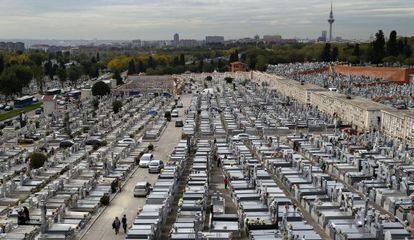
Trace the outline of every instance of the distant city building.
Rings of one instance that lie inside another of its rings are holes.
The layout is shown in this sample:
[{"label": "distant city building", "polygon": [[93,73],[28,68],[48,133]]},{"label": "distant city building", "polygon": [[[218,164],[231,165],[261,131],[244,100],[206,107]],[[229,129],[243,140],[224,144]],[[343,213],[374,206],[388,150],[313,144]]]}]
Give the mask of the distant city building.
[{"label": "distant city building", "polygon": [[241,38],[243,39],[239,39],[231,42],[232,43],[243,43],[247,44],[252,43],[256,43],[257,41],[255,39],[251,38]]},{"label": "distant city building", "polygon": [[179,45],[177,46],[184,47],[193,47],[198,46],[200,45],[198,41],[193,39],[183,39],[179,41]]},{"label": "distant city building", "polygon": [[342,37],[338,36],[336,38],[335,36],[335,41],[338,42],[343,42],[344,40]]},{"label": "distant city building", "polygon": [[330,15],[328,20],[329,26],[330,24],[329,40],[330,41],[332,41],[332,35],[333,37],[332,30],[333,24],[335,21],[333,14],[332,2],[331,4],[331,8]]},{"label": "distant city building", "polygon": [[175,46],[179,46],[180,42],[179,34],[177,33],[175,33],[173,39],[173,45]]},{"label": "distant city building", "polygon": [[319,42],[326,42],[327,40],[327,31],[325,30],[321,32],[323,33],[322,34],[318,39]]},{"label": "distant city building", "polygon": [[206,36],[206,40],[205,38],[206,44],[223,44],[224,42],[224,36]]},{"label": "distant city building", "polygon": [[25,49],[25,44],[22,42],[0,42],[0,48],[1,50],[18,51],[24,51]]},{"label": "distant city building", "polygon": [[282,37],[279,35],[264,35],[263,37],[263,41],[266,43],[280,43],[282,41]]},{"label": "distant city building", "polygon": [[132,47],[138,47],[138,48],[142,46],[141,41],[142,40],[136,39],[138,40],[133,40],[132,43]]}]

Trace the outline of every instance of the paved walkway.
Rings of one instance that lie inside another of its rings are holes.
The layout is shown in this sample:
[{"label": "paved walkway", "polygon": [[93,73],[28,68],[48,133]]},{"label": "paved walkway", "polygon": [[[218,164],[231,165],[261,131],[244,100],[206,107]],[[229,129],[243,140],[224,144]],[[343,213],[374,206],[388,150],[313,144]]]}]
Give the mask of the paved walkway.
[{"label": "paved walkway", "polygon": [[[147,181],[154,184],[157,179],[158,174],[149,174],[147,168],[138,168],[122,189],[122,192],[117,195],[84,236],[81,240],[91,240],[102,239],[100,240],[125,239],[125,235],[121,229],[119,236],[115,234],[112,228],[112,223],[115,217],[121,218],[126,213],[129,225],[135,219],[138,209],[142,207],[145,203],[146,198],[135,198],[133,195],[133,190],[137,182],[142,181]],[[162,160],[166,162],[170,154],[181,138],[181,128],[175,128],[175,120],[182,120],[184,116],[184,110],[189,106],[191,98],[190,94],[182,97],[183,104],[183,108],[180,108],[180,118],[174,118],[167,126],[158,142],[154,142],[154,158]]]}]

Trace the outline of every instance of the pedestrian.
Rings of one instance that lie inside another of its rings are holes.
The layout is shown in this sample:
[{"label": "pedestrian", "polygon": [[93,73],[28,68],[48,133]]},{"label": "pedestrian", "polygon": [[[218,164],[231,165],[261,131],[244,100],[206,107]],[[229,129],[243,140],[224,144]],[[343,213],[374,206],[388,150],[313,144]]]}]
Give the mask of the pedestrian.
[{"label": "pedestrian", "polygon": [[226,190],[228,185],[228,180],[226,176],[224,179],[224,186]]},{"label": "pedestrian", "polygon": [[218,157],[217,162],[217,167],[220,167],[221,163],[221,159],[222,158]]},{"label": "pedestrian", "polygon": [[112,224],[112,227],[115,231],[116,236],[119,232],[120,226],[121,224],[118,217],[115,217],[115,218]]},{"label": "pedestrian", "polygon": [[125,213],[123,217],[121,220],[123,229],[124,229],[124,233],[127,233],[127,219]]},{"label": "pedestrian", "polygon": [[122,188],[122,184],[120,180],[118,180],[118,184],[119,192],[121,192]]}]

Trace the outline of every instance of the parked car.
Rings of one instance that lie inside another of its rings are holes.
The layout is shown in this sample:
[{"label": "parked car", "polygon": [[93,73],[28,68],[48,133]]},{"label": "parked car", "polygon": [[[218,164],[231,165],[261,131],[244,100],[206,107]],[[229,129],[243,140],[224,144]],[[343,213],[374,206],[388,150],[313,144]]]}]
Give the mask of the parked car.
[{"label": "parked car", "polygon": [[183,103],[180,101],[179,101],[176,106],[178,108],[183,108]]},{"label": "parked car", "polygon": [[153,159],[153,155],[150,153],[146,153],[142,155],[140,159],[139,166],[144,168],[145,167],[149,167],[149,164],[152,159]]},{"label": "parked car", "polygon": [[5,111],[10,111],[14,108],[12,106],[8,105],[7,104],[4,108]]},{"label": "parked car", "polygon": [[123,144],[135,144],[135,140],[132,138],[125,138],[119,141],[118,142],[118,143]]},{"label": "parked car", "polygon": [[145,197],[150,193],[151,189],[151,184],[150,184],[147,182],[139,182],[135,185],[134,190],[134,197]]},{"label": "parked car", "polygon": [[178,109],[174,109],[171,113],[171,117],[175,117],[174,118],[179,116],[179,112]]},{"label": "parked car", "polygon": [[26,134],[25,133],[24,138],[29,139],[34,139],[32,140],[36,141],[40,139],[39,136],[31,134]]},{"label": "parked car", "polygon": [[62,148],[68,148],[73,146],[74,144],[74,142],[69,140],[64,140],[60,142],[59,147]]},{"label": "parked car", "polygon": [[175,127],[183,127],[184,123],[183,125],[183,121],[180,120],[175,122]]},{"label": "parked car", "polygon": [[43,108],[39,108],[41,109],[36,109],[35,112],[36,115],[40,115],[43,111]]},{"label": "parked car", "polygon": [[239,133],[241,134],[238,134],[232,137],[232,140],[235,141],[241,141],[248,140],[251,136],[249,134],[243,133]]},{"label": "parked car", "polygon": [[149,173],[160,173],[161,171],[164,167],[164,165],[163,161],[159,160],[152,160],[149,164],[149,170],[148,168]]},{"label": "parked car", "polygon": [[103,144],[103,142],[99,139],[89,139],[85,141],[85,145],[91,145],[95,147],[95,146],[97,147],[101,147]]},{"label": "parked car", "polygon": [[2,110],[6,107],[5,106],[4,104],[0,104],[0,110]]},{"label": "parked car", "polygon": [[34,142],[34,140],[33,139],[23,138],[19,138],[18,140],[18,144],[33,144]]},{"label": "parked car", "polygon": [[12,126],[13,122],[13,120],[11,119],[7,120],[6,120],[3,122],[5,126]]}]

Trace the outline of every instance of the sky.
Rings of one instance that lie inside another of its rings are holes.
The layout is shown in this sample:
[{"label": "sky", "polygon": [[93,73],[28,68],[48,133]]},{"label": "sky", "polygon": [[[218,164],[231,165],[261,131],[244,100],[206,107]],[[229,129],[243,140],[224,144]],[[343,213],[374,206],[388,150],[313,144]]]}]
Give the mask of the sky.
[{"label": "sky", "polygon": [[[321,31],[329,28],[327,21],[330,9],[331,0],[0,0],[0,38],[5,39],[88,39],[123,40],[140,39],[145,40],[172,39],[174,33],[179,33],[181,39],[204,39],[206,35],[221,35],[228,39],[268,35],[279,34],[286,38],[316,38],[321,35]],[[391,30],[396,30],[400,36],[414,36],[414,0],[333,0],[335,21],[333,35],[351,39],[367,39],[378,30],[382,28],[387,36]]]}]

